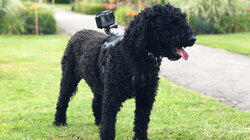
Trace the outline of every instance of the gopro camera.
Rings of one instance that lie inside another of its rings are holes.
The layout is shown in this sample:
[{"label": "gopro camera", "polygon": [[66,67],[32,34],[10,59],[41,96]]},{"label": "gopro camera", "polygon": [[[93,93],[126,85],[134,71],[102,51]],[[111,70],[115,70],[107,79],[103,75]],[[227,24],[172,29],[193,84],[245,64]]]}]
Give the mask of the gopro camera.
[{"label": "gopro camera", "polygon": [[97,14],[95,18],[96,20],[97,27],[101,29],[105,28],[109,28],[111,25],[115,24],[115,17],[113,12],[108,10],[105,10],[107,11],[103,11],[102,13]]}]

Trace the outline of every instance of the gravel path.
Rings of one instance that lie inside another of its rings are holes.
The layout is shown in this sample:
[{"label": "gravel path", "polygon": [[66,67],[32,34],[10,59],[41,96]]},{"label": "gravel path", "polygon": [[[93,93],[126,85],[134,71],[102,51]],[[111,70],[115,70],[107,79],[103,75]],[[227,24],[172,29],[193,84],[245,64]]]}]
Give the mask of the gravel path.
[{"label": "gravel path", "polygon": [[[197,45],[186,49],[190,57],[188,61],[181,60],[172,62],[164,58],[161,68],[160,75],[178,84],[207,95],[217,98],[221,102],[230,106],[241,110],[250,111],[250,58],[242,55],[235,54],[222,50],[207,47],[201,45]],[[84,15],[78,14],[73,12],[56,9],[55,12],[55,17],[57,21],[59,28],[64,32],[71,35],[82,29],[93,29],[104,32],[96,28],[95,20],[93,15]],[[118,33],[122,33],[124,29],[123,27],[119,27]]]},{"label": "gravel path", "polygon": [[[55,17],[59,28],[61,33],[65,33],[69,35],[73,35],[78,31],[82,30],[83,29],[89,29],[96,30],[101,32],[105,32],[101,29],[96,28],[95,15],[84,15],[76,13],[71,11],[67,11],[59,9],[55,9]],[[120,33],[123,33],[124,29],[123,27],[119,26],[119,28],[117,29],[112,29],[112,31]]]}]

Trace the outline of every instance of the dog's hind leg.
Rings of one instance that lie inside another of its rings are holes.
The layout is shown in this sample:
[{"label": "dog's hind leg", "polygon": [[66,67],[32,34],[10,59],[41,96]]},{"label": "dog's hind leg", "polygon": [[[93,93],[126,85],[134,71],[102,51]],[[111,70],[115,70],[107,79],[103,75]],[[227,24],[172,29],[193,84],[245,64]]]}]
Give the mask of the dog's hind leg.
[{"label": "dog's hind leg", "polygon": [[96,93],[94,93],[94,97],[92,102],[92,106],[93,114],[95,118],[95,124],[99,126],[100,126],[102,118],[102,96]]},{"label": "dog's hind leg", "polygon": [[58,126],[61,125],[66,125],[66,113],[69,101],[70,101],[70,99],[73,95],[77,88],[77,86],[80,80],[80,78],[75,72],[75,63],[73,57],[72,59],[73,55],[69,52],[69,47],[68,47],[65,52],[61,63],[62,65],[62,76],[60,86],[60,91],[57,104],[55,116],[54,125]]}]

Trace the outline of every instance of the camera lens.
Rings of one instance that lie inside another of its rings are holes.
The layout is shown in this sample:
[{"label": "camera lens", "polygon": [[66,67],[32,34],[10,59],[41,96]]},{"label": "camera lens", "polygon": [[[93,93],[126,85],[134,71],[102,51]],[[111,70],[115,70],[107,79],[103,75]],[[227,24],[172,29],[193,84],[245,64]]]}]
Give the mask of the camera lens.
[{"label": "camera lens", "polygon": [[105,15],[105,21],[108,22],[109,22],[110,18],[109,19],[109,15]]},{"label": "camera lens", "polygon": [[110,13],[109,16],[110,19],[114,19],[114,13]]}]

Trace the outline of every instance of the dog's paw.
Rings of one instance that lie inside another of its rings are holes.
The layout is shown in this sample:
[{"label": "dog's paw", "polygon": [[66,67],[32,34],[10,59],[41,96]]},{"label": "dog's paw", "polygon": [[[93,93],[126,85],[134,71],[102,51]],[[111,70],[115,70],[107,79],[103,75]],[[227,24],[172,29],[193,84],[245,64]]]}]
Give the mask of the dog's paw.
[{"label": "dog's paw", "polygon": [[53,124],[55,126],[66,126],[68,124],[65,122],[60,122],[54,121]]}]

